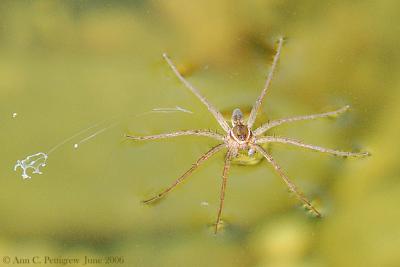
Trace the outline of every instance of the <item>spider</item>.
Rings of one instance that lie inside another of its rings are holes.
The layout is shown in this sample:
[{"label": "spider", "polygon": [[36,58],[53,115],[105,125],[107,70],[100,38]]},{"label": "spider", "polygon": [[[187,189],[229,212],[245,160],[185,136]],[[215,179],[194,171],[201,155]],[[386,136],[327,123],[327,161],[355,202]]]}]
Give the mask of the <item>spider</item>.
[{"label": "spider", "polygon": [[247,151],[248,155],[253,156],[257,151],[269,162],[287,186],[290,191],[312,212],[318,217],[322,215],[299,190],[295,184],[291,181],[271,155],[260,145],[267,143],[282,143],[343,157],[361,157],[368,156],[369,152],[363,152],[359,153],[340,151],[304,143],[295,139],[284,137],[263,135],[269,130],[282,124],[313,119],[336,116],[348,110],[349,106],[345,106],[337,110],[319,114],[291,117],[270,121],[263,124],[255,129],[253,127],[258,113],[272,80],[280,56],[284,38],[280,37],[278,41],[277,48],[273,60],[272,65],[261,93],[252,108],[251,112],[247,121],[245,121],[242,111],[238,108],[233,110],[231,120],[231,125],[226,121],[220,111],[213,105],[192,85],[185,79],[165,52],[163,57],[176,76],[207,108],[212,114],[225,132],[225,136],[208,130],[186,130],[147,136],[138,136],[126,135],[126,137],[137,141],[160,139],[191,135],[196,136],[203,136],[215,139],[221,142],[221,143],[213,147],[199,158],[187,171],[162,192],[151,198],[144,201],[145,204],[151,203],[163,197],[192,174],[198,167],[211,157],[224,148],[227,150],[225,157],[222,178],[219,207],[215,224],[214,233],[216,234],[219,228],[224,202],[227,181],[232,159],[238,156],[239,151]]}]

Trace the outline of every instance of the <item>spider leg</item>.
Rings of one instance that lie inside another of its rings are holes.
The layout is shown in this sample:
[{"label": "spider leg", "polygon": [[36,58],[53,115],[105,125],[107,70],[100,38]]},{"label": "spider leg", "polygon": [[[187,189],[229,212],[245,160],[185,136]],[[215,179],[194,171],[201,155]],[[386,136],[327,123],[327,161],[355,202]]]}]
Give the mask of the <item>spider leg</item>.
[{"label": "spider leg", "polygon": [[280,39],[279,37],[278,45],[269,74],[268,75],[263,89],[260,95],[254,105],[252,109],[248,120],[247,125],[251,129],[256,119],[257,113],[262,103],[268,89],[272,81],[273,75],[275,71],[281,52],[281,50],[283,43],[283,37],[281,37]]},{"label": "spider leg", "polygon": [[220,203],[217,218],[215,225],[215,234],[217,233],[219,224],[221,219],[221,217],[224,201],[225,196],[225,192],[227,181],[229,171],[231,164],[232,155],[231,154],[229,150],[228,153],[226,155],[223,172],[222,178],[222,182],[220,194]]},{"label": "spider leg", "polygon": [[200,91],[188,82],[180,73],[177,68],[172,61],[165,52],[163,56],[166,61],[174,73],[185,86],[193,93],[197,96],[203,104],[205,104],[208,109],[213,115],[216,119],[220,125],[226,132],[230,132],[230,128],[228,124],[222,115],[215,106],[210,103],[200,92]]},{"label": "spider leg", "polygon": [[329,117],[336,116],[346,111],[351,107],[347,105],[337,110],[324,113],[318,114],[309,115],[292,117],[280,119],[265,123],[255,130],[253,131],[254,135],[260,135],[272,128],[280,125],[286,123],[305,120],[311,120],[319,118]]},{"label": "spider leg", "polygon": [[353,152],[341,151],[323,147],[307,144],[297,140],[289,138],[283,137],[279,137],[268,136],[261,138],[257,139],[256,143],[259,144],[271,142],[278,143],[288,144],[313,150],[315,151],[319,151],[319,152],[332,154],[337,156],[350,157],[363,157],[368,156],[371,154],[368,152]]},{"label": "spider leg", "polygon": [[151,140],[160,139],[170,138],[180,136],[186,136],[190,135],[197,136],[204,136],[209,137],[222,141],[224,140],[224,136],[217,133],[206,130],[183,130],[185,131],[180,131],[169,133],[165,133],[156,135],[144,136],[138,136],[124,135],[128,138],[137,141]]},{"label": "spider leg", "polygon": [[185,180],[186,178],[192,174],[194,170],[195,170],[205,161],[222,149],[225,145],[226,144],[220,144],[212,148],[207,152],[200,157],[192,166],[192,167],[176,180],[175,180],[173,184],[157,195],[149,199],[143,201],[143,203],[147,204],[159,199],[163,197],[174,188],[179,184]]},{"label": "spider leg", "polygon": [[290,191],[294,193],[299,200],[301,201],[312,211],[319,217],[321,217],[320,213],[311,203],[298,189],[296,185],[290,180],[282,170],[281,168],[276,162],[271,155],[266,152],[263,148],[257,145],[255,147],[268,161],[274,168],[275,170],[284,181],[288,187]]}]

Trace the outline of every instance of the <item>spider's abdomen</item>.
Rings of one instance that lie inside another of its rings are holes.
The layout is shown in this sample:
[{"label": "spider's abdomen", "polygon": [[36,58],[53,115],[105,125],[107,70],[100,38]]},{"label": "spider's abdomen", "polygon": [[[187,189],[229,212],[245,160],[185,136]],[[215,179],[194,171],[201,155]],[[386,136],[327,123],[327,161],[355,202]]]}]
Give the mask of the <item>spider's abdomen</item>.
[{"label": "spider's abdomen", "polygon": [[247,126],[242,124],[240,124],[233,127],[231,133],[232,137],[237,141],[241,142],[245,142],[249,140],[251,135],[251,132]]}]

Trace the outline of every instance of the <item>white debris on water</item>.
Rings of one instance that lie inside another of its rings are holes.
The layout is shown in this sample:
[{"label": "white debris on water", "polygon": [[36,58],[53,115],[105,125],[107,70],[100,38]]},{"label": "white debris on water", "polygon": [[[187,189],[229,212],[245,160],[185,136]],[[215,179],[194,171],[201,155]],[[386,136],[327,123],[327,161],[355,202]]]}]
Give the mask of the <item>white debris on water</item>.
[{"label": "white debris on water", "polygon": [[47,153],[39,152],[37,153],[29,156],[22,160],[17,160],[17,162],[14,167],[14,171],[16,171],[19,166],[22,170],[22,177],[24,180],[27,179],[31,179],[31,175],[30,177],[27,172],[29,168],[33,169],[32,174],[43,174],[40,170],[41,167],[45,167],[48,157]]},{"label": "white debris on water", "polygon": [[170,108],[169,107],[163,108],[154,108],[150,111],[149,111],[142,113],[141,113],[136,116],[141,116],[153,113],[168,113],[181,112],[191,114],[193,114],[193,112],[187,109],[177,106]]}]

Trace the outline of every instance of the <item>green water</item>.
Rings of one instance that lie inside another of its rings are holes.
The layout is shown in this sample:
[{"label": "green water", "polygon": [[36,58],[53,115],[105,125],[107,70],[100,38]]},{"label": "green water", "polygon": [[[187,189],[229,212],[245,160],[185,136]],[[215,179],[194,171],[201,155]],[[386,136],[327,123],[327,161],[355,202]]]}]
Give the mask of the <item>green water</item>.
[{"label": "green water", "polygon": [[[33,266],[32,257],[74,258],[118,256],[123,263],[109,262],[111,266],[400,266],[398,250],[400,242],[398,203],[400,194],[398,158],[399,134],[399,52],[398,3],[394,1],[305,1],[300,2],[258,1],[175,1],[1,1],[0,6],[0,132],[2,150],[0,164],[0,266],[8,266],[2,257],[10,257],[11,261],[24,258]],[[228,117],[235,107],[249,111],[261,91],[274,51],[274,43],[281,34],[287,37],[278,69],[258,122],[290,116],[325,112],[350,104],[351,111],[337,118],[287,124],[273,130],[274,134],[296,138],[318,145],[345,150],[369,150],[373,156],[365,159],[344,159],[277,144],[267,148],[290,177],[323,213],[323,219],[316,219],[303,208],[266,161],[244,166],[235,164],[230,171],[223,214],[224,228],[215,236],[213,228],[218,209],[224,153],[217,154],[157,205],[144,206],[141,201],[158,193],[181,175],[204,153],[218,142],[204,137],[182,137],[166,140],[136,143],[124,138],[124,134],[147,135],[186,129],[210,129],[224,132],[199,100],[180,84],[161,57],[166,51],[194,85]],[[31,180],[22,180],[20,169],[14,172],[15,162],[38,152],[48,153],[53,147],[42,175],[33,174]],[[158,113],[149,111],[155,108],[169,108],[178,106],[193,112]],[[71,136],[98,123],[95,127],[65,143]],[[61,265],[41,262],[44,267]],[[89,266],[106,266],[104,261]]]}]

